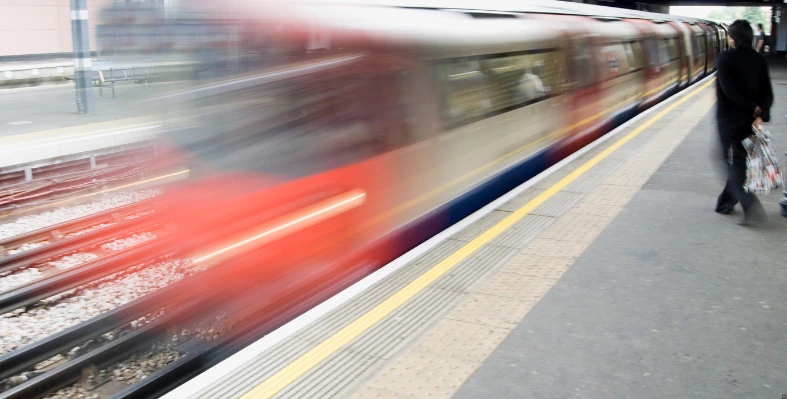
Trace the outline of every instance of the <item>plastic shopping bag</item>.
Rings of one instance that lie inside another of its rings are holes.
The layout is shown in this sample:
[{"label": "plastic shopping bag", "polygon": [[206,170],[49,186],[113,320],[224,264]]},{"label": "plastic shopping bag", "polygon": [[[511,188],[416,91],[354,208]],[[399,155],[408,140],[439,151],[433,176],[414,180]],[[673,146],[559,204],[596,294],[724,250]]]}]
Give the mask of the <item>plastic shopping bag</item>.
[{"label": "plastic shopping bag", "polygon": [[753,126],[753,134],[746,139],[742,141],[742,143],[747,152],[747,173],[744,188],[747,192],[766,195],[771,191],[783,186],[783,175],[778,163],[777,154],[772,142],[770,133]]}]

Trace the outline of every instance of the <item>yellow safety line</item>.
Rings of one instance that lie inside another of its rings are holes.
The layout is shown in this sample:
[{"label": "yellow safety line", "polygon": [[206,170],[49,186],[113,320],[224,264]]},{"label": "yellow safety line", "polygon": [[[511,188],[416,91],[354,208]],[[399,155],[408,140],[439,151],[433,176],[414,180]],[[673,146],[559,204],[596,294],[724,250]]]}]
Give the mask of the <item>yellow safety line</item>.
[{"label": "yellow safety line", "polygon": [[241,399],[257,399],[270,398],[357,337],[397,309],[468,257],[567,186],[668,113],[713,83],[714,78],[709,81],[666,108],[600,153],[526,204],[453,253],[403,288],[313,348],[243,395]]}]

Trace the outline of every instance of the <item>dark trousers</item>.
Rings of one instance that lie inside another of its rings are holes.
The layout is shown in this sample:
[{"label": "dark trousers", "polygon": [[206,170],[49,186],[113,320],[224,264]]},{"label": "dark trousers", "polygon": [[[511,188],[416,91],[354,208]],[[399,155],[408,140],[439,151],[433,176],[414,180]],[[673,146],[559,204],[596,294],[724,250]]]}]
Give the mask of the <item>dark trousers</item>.
[{"label": "dark trousers", "polygon": [[[718,198],[716,210],[720,212],[731,212],[736,204],[740,203],[746,215],[751,210],[759,211],[762,207],[756,196],[745,191],[743,187],[746,180],[746,163],[747,153],[740,140],[734,139],[731,137],[740,137],[741,135],[722,128],[721,134],[722,158],[728,169],[728,176],[726,184],[723,191]],[[731,154],[731,164],[730,161],[730,152]]]}]

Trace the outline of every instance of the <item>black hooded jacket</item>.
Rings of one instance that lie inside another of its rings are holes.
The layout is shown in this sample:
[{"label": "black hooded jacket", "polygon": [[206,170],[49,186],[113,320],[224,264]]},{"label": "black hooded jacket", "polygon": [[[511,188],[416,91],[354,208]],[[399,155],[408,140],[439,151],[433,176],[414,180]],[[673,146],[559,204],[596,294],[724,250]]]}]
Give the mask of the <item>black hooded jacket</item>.
[{"label": "black hooded jacket", "polygon": [[751,126],[755,118],[755,111],[758,106],[761,111],[760,116],[764,122],[768,122],[770,118],[770,109],[773,102],[773,93],[766,60],[752,48],[733,48],[720,54],[717,65],[717,117],[719,124],[728,127],[725,131],[735,130],[734,140],[743,140],[751,134]]}]

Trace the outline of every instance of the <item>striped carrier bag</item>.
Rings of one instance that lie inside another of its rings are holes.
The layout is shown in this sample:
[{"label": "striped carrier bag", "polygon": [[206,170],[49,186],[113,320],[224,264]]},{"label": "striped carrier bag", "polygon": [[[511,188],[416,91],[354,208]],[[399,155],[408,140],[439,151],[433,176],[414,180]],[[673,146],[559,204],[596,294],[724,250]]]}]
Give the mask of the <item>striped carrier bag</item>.
[{"label": "striped carrier bag", "polygon": [[777,154],[772,142],[770,133],[753,125],[753,134],[746,139],[742,141],[742,143],[747,152],[747,173],[744,188],[749,193],[766,195],[772,191],[783,186],[783,175],[778,163],[778,159]]}]

